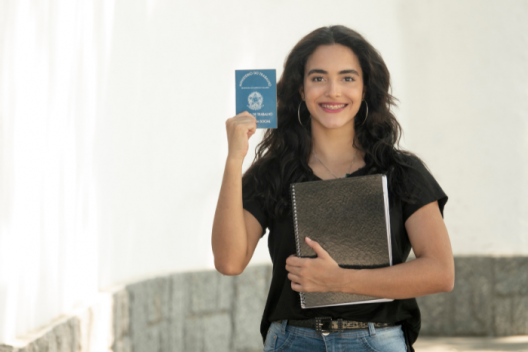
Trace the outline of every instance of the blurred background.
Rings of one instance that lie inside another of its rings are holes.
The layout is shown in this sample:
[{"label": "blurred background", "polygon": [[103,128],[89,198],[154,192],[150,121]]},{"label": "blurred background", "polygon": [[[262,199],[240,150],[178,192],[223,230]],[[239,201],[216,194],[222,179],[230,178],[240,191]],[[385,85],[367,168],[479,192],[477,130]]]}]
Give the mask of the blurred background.
[{"label": "blurred background", "polygon": [[[421,156],[449,197],[444,216],[456,257],[500,258],[516,272],[512,302],[505,304],[513,322],[528,325],[528,235],[528,0],[419,0],[331,1],[269,0],[265,1],[83,0],[0,0],[0,343],[7,344],[72,312],[76,307],[92,305],[99,293],[116,285],[172,273],[201,271],[214,268],[210,241],[212,222],[227,153],[225,120],[235,115],[235,69],[276,69],[279,78],[286,55],[300,38],[320,26],[341,24],[361,32],[382,55],[392,75],[393,94],[400,100],[396,114],[404,129],[403,147]],[[266,235],[259,245],[250,265],[270,264]],[[263,130],[252,137],[245,168],[250,165]]]}]

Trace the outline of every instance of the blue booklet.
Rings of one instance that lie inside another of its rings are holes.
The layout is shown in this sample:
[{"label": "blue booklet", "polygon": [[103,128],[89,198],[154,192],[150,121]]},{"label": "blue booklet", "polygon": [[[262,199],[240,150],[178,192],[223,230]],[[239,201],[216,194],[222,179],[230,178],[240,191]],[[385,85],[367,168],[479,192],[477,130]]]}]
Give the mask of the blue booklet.
[{"label": "blue booklet", "polygon": [[270,69],[266,70],[235,70],[236,86],[236,114],[247,111],[257,118],[257,128],[277,128],[277,109],[276,86],[276,69]]}]

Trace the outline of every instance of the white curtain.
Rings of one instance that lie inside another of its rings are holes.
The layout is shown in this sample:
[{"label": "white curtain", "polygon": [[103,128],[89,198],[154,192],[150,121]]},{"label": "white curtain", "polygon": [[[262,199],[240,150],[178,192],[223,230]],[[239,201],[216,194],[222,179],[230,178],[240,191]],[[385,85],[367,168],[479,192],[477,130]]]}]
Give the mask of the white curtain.
[{"label": "white curtain", "polygon": [[98,289],[97,220],[94,175],[94,136],[96,116],[100,107],[101,86],[107,60],[113,7],[113,1],[52,0],[46,1],[13,0],[0,2],[0,234],[0,343],[12,341],[17,336],[47,324],[54,318],[71,310],[75,305],[88,303]]}]

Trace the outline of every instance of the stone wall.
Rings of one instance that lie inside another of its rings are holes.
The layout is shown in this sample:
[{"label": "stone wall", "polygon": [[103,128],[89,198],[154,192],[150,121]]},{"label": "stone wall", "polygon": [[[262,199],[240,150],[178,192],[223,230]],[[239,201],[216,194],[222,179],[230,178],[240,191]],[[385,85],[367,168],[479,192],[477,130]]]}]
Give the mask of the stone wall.
[{"label": "stone wall", "polygon": [[[235,277],[223,276],[214,271],[178,273],[139,281],[101,293],[101,298],[93,306],[80,310],[71,316],[59,319],[42,330],[21,338],[17,346],[0,346],[0,352],[177,352],[181,351],[192,352],[227,351],[246,352],[262,350],[262,341],[259,330],[261,318],[271,279],[271,265],[248,267],[242,275]],[[418,298],[422,313],[422,335],[443,336],[495,336],[528,335],[528,257],[457,257],[455,261],[456,269],[455,289],[451,292]]]},{"label": "stone wall", "polygon": [[118,326],[114,348],[114,352],[133,352],[197,351],[210,352],[232,351],[245,352],[262,350],[262,339],[259,332],[260,322],[271,279],[271,266],[253,266],[247,268],[242,275],[235,277],[223,276],[214,271],[197,272],[176,274],[140,282],[127,286],[125,294],[121,294],[116,301],[116,326]]},{"label": "stone wall", "polygon": [[433,336],[497,336],[528,335],[528,257],[455,257],[455,286],[452,292],[427,296],[418,298],[422,314],[422,334]]}]

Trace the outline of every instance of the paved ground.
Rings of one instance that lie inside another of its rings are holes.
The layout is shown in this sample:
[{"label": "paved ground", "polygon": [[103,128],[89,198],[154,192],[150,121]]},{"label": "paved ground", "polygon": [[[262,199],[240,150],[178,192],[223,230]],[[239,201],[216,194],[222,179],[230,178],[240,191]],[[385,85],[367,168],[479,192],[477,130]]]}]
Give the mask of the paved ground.
[{"label": "paved ground", "polygon": [[478,338],[460,337],[453,337],[449,338],[443,337],[422,337],[418,339],[414,346],[417,352],[474,352],[481,351],[492,352],[515,351],[528,352],[528,336],[509,336],[511,337],[493,338],[482,337]]}]

